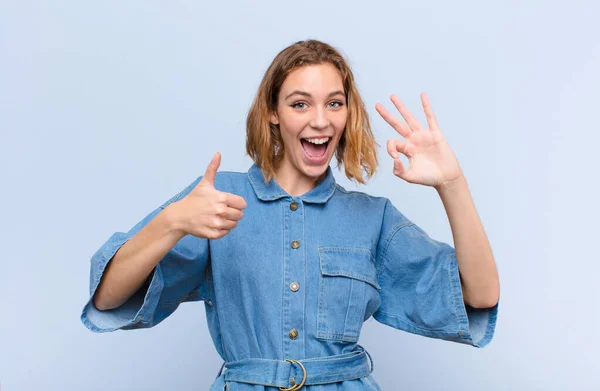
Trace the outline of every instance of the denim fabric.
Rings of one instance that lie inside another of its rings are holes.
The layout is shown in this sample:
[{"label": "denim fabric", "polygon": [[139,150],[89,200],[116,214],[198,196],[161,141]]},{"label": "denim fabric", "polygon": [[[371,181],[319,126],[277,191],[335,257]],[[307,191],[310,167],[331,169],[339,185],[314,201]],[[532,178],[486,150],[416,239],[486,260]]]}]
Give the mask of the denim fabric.
[{"label": "denim fabric", "polygon": [[[209,331],[218,353],[227,363],[247,358],[290,359],[298,360],[347,353],[356,348],[363,322],[372,316],[379,322],[397,329],[427,337],[483,347],[491,341],[495,328],[498,306],[486,309],[474,309],[464,304],[455,252],[450,245],[434,240],[396,209],[388,199],[345,189],[335,182],[332,169],[328,168],[326,178],[303,196],[290,196],[273,180],[266,184],[259,166],[254,164],[247,172],[217,172],[215,189],[243,196],[247,204],[243,218],[229,234],[217,240],[209,240],[187,235],[159,262],[152,274],[149,286],[141,289],[124,304],[114,310],[100,311],[93,306],[92,298],[108,263],[119,248],[164,208],[186,196],[201,181],[201,176],[145,217],[126,233],[116,232],[91,257],[90,296],[81,314],[82,323],[95,333],[153,327],[172,314],[183,301],[204,301]],[[380,387],[370,376],[335,384],[305,386],[307,391],[326,390],[376,390]],[[277,390],[277,388],[235,382],[231,390]],[[226,380],[220,374],[211,389],[222,390]],[[297,337],[293,340],[289,334],[291,329],[297,329]],[[296,282],[300,288],[292,291],[291,282]],[[298,203],[296,209],[290,207],[292,202]]]}]

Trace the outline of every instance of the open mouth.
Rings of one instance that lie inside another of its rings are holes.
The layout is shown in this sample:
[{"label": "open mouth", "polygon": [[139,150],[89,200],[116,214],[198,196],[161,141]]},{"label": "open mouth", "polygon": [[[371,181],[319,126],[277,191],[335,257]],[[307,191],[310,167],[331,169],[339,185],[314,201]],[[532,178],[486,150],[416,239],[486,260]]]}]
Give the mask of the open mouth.
[{"label": "open mouth", "polygon": [[330,139],[330,137],[322,137],[320,138],[302,138],[301,141],[302,146],[307,156],[307,157],[315,159],[323,157],[326,153]]}]

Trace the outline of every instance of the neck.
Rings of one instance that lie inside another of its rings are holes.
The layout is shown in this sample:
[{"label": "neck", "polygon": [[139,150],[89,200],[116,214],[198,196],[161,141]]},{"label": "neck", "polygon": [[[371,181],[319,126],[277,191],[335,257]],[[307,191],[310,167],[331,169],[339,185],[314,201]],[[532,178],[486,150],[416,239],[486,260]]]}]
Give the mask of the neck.
[{"label": "neck", "polygon": [[306,176],[289,166],[283,164],[276,170],[274,179],[277,183],[285,192],[294,197],[303,195],[317,186],[327,175],[327,171],[317,178]]}]

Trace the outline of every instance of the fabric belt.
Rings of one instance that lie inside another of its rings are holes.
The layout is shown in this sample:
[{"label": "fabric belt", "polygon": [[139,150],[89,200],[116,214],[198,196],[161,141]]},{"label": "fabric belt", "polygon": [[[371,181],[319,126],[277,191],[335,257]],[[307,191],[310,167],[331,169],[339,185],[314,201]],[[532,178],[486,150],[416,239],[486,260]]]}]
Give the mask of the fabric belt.
[{"label": "fabric belt", "polygon": [[370,375],[373,370],[373,362],[371,357],[362,346],[356,344],[356,349],[351,352],[337,355],[298,360],[276,360],[257,358],[250,358],[224,363],[219,371],[217,378],[223,374],[225,381],[230,381],[278,387],[297,391],[305,385],[313,385],[330,383],[361,378]]}]

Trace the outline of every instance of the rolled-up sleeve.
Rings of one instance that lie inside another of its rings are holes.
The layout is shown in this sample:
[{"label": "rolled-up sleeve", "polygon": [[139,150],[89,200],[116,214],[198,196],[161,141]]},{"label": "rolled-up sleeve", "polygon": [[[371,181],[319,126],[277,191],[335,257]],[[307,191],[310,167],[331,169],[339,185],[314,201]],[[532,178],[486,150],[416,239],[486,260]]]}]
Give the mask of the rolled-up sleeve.
[{"label": "rolled-up sleeve", "polygon": [[498,308],[498,304],[490,308],[476,309],[465,304],[462,291],[459,271],[454,248],[448,244],[431,239],[424,231],[401,214],[388,200],[386,204],[378,250],[377,260],[381,302],[380,307],[372,316],[379,322],[400,330],[428,337],[466,344],[481,348],[491,342],[495,330]]},{"label": "rolled-up sleeve", "polygon": [[208,240],[189,235],[184,236],[160,261],[148,277],[147,282],[122,305],[110,310],[100,310],[95,307],[93,298],[108,264],[119,249],[171,203],[177,201],[186,195],[199,182],[201,176],[183,190],[146,216],[127,232],[116,232],[91,256],[91,263],[89,285],[89,297],[81,313],[81,322],[92,332],[108,332],[120,329],[125,330],[153,327],[173,313],[182,302],[208,300],[207,281],[207,264],[209,260],[209,251]]}]

